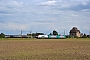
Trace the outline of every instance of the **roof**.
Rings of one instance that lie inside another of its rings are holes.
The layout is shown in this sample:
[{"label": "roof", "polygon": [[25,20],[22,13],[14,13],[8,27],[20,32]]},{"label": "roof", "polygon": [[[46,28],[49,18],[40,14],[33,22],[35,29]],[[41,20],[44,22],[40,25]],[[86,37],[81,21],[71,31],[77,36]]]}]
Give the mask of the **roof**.
[{"label": "roof", "polygon": [[73,27],[70,31],[70,33],[75,33],[79,32],[80,34],[80,30],[79,30],[75,27]]}]

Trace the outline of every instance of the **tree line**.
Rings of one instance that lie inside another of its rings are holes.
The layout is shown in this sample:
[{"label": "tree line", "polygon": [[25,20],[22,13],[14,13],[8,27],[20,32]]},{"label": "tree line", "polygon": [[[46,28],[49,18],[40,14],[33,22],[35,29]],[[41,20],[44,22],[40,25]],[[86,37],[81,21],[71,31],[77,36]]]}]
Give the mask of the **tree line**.
[{"label": "tree line", "polygon": [[[53,30],[52,33],[48,34],[51,35],[59,35],[57,31],[55,30]],[[90,38],[90,35],[82,34],[84,35],[80,38]],[[0,38],[5,38],[5,34],[3,33],[1,33],[0,36]],[[33,33],[28,36],[33,35],[31,36],[36,37],[37,33]],[[66,38],[71,38],[70,35],[66,35]],[[44,33],[43,32],[43,34],[44,34]],[[77,38],[77,37],[76,36],[76,38]]]}]

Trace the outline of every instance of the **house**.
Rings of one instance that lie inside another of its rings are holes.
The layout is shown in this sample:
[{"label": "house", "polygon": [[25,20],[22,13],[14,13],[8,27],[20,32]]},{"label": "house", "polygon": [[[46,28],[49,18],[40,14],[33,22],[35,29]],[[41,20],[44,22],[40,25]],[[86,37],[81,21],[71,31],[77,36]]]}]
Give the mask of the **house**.
[{"label": "house", "polygon": [[75,27],[74,27],[70,30],[69,34],[70,32],[70,37],[80,37],[81,36],[80,31],[81,30],[79,30]]}]

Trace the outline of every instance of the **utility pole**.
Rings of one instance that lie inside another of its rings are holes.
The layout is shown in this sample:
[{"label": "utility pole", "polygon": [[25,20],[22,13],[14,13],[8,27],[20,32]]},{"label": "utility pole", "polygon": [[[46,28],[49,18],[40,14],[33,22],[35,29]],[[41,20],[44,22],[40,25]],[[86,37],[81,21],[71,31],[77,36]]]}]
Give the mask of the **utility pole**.
[{"label": "utility pole", "polygon": [[21,31],[21,39],[22,37],[22,29]]},{"label": "utility pole", "polygon": [[64,31],[64,37],[65,35],[65,29]]},{"label": "utility pole", "polygon": [[32,38],[32,31],[30,31],[30,38]]},{"label": "utility pole", "polygon": [[90,37],[90,30],[89,32],[89,39]]}]

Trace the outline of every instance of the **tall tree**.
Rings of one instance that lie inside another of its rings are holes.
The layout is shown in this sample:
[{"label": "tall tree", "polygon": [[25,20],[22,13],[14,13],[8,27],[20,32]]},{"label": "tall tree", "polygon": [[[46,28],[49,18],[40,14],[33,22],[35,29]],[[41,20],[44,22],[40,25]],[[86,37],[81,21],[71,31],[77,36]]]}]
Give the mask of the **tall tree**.
[{"label": "tall tree", "polygon": [[53,35],[51,32],[49,35]]},{"label": "tall tree", "polygon": [[3,33],[1,33],[0,36],[0,38],[5,38],[5,34]]},{"label": "tall tree", "polygon": [[87,38],[87,35],[84,33],[85,34],[81,37],[86,38]]},{"label": "tall tree", "polygon": [[53,31],[53,35],[58,35],[58,32],[54,30]]}]

